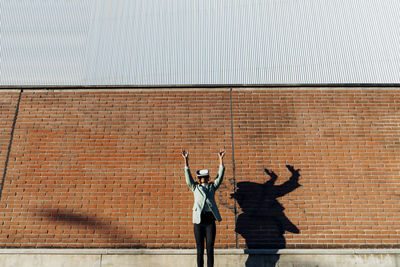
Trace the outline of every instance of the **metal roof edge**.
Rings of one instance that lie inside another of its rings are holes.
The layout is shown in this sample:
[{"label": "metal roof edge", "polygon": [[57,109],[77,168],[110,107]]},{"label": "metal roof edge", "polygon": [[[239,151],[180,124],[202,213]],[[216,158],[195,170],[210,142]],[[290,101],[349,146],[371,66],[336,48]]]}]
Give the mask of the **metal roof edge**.
[{"label": "metal roof edge", "polygon": [[180,85],[0,85],[0,90],[13,90],[17,89],[38,90],[81,90],[105,89],[109,90],[126,89],[143,89],[141,90],[150,89],[202,89],[241,88],[396,88],[400,88],[400,83],[342,83],[328,84],[321,83],[323,84],[199,84],[193,85],[189,84],[185,85],[184,84]]}]

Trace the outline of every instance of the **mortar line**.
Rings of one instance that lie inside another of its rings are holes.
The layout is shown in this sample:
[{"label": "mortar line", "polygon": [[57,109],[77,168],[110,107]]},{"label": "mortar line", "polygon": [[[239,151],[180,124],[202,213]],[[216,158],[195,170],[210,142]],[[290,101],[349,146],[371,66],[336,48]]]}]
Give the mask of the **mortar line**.
[{"label": "mortar line", "polygon": [[[232,167],[233,175],[233,193],[237,192],[236,191],[236,186],[235,167],[234,147],[234,139],[233,120],[233,114],[232,95],[232,88],[230,88],[230,106],[231,126],[231,134],[232,154]],[[234,205],[235,225],[235,247],[238,248],[238,233],[236,232],[237,216],[237,210],[236,199],[234,199]]]},{"label": "mortar line", "polygon": [[0,190],[0,200],[1,200],[4,184],[7,172],[8,163],[11,150],[15,127],[18,115],[21,97],[22,95],[23,89],[21,89],[20,92],[16,108],[14,117],[11,131],[9,144],[6,158],[5,162],[3,175]]}]

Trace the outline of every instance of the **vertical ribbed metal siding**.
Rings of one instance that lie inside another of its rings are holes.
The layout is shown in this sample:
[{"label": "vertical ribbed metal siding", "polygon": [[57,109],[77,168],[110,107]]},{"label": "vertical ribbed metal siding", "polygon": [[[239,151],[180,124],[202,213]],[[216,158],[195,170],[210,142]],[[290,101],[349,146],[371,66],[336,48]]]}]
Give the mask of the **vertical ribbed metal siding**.
[{"label": "vertical ribbed metal siding", "polygon": [[90,1],[85,0],[77,1],[25,1],[17,0],[13,1],[1,0],[1,38],[0,42],[1,48],[1,69],[0,78],[1,84],[69,84],[82,80],[86,44],[89,30],[89,21],[88,16],[91,12]]},{"label": "vertical ribbed metal siding", "polygon": [[400,83],[400,23],[398,18],[400,2],[396,0],[379,1],[375,0],[207,0],[200,1],[182,0],[78,0],[59,1],[35,0],[3,0],[0,4],[1,11],[0,42],[0,84],[5,85],[114,85],[118,84],[145,85],[170,84],[248,84],[293,83]]}]

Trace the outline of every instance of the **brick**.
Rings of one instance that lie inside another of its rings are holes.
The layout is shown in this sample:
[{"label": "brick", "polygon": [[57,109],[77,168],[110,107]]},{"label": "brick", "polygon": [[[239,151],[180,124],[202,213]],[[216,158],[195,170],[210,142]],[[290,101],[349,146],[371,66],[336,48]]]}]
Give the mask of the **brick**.
[{"label": "brick", "polygon": [[[224,220],[217,226],[216,248],[234,248],[236,244],[234,202],[230,195],[234,192],[232,151],[230,91],[222,89],[202,90],[159,90],[147,91],[71,91],[53,90],[45,91],[23,90],[0,208],[2,220],[0,235],[0,247],[106,248],[191,248],[195,246],[191,220],[192,194],[185,184],[180,149],[184,147],[190,150],[192,170],[208,167],[214,175],[219,167],[216,153],[221,146],[227,150],[225,180],[216,196]],[[396,89],[362,90],[344,88],[340,90],[290,90],[268,89],[246,90],[236,89],[232,91],[233,131],[236,182],[248,182],[252,190],[243,193],[245,206],[236,205],[240,219],[250,214],[238,238],[239,247],[243,248],[251,242],[263,245],[280,243],[289,248],[398,248],[399,226],[400,216],[396,215],[400,205],[398,196],[399,148],[400,91]],[[1,148],[0,162],[4,163],[19,91],[0,92],[0,144]],[[279,197],[265,200],[261,185],[269,179],[262,168],[266,167],[279,174],[275,186],[283,184],[290,176],[286,163],[301,169],[300,187]],[[299,233],[286,232],[283,236],[279,234],[279,220],[285,220],[282,214],[299,229]],[[254,202],[245,202],[256,196],[258,200]]]}]

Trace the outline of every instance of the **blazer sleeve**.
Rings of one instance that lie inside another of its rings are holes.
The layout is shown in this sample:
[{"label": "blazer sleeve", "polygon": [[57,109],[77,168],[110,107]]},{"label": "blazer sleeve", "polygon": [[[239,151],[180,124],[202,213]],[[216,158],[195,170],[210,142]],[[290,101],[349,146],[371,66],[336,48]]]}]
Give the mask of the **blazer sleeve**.
[{"label": "blazer sleeve", "polygon": [[214,181],[215,190],[216,189],[218,189],[221,184],[223,180],[224,172],[225,168],[222,164],[221,166],[220,164],[218,174]]},{"label": "blazer sleeve", "polygon": [[190,189],[193,191],[195,190],[195,187],[196,183],[194,181],[190,171],[189,167],[185,167],[184,169],[186,182]]}]

